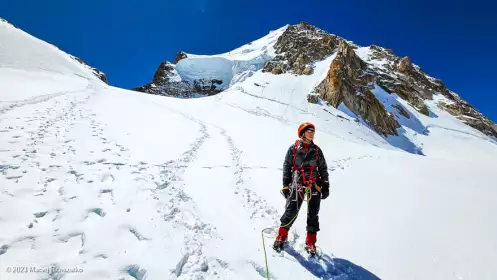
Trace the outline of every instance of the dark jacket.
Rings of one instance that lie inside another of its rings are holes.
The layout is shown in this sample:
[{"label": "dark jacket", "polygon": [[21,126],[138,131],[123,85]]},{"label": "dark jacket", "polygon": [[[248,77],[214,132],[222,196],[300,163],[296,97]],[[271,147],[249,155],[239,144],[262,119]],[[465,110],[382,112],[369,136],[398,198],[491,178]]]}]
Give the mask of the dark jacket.
[{"label": "dark jacket", "polygon": [[[306,144],[299,140],[297,144],[298,144],[296,151],[295,164],[298,168],[302,166],[313,166],[317,167],[317,170],[313,171],[312,177],[316,178],[316,184],[328,191],[329,189],[329,175],[327,167],[327,164],[322,151],[319,147],[312,142],[310,144]],[[287,151],[283,165],[283,186],[290,186],[293,180],[292,176],[293,162],[293,151],[296,143],[294,143]],[[308,181],[310,177],[310,168],[304,168],[305,177]],[[302,177],[299,171],[298,181],[302,184]]]}]

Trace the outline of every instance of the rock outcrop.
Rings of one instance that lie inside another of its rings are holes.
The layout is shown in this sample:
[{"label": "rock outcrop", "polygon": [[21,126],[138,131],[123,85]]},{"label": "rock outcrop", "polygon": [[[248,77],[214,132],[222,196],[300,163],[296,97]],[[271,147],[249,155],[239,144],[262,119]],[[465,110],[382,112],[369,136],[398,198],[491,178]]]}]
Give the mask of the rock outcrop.
[{"label": "rock outcrop", "polygon": [[288,72],[300,75],[311,75],[313,72],[313,63],[323,59],[332,53],[338,45],[338,37],[322,30],[305,22],[295,25],[290,25],[278,39],[274,47],[277,55],[273,60],[269,61],[264,65],[263,72],[270,72],[274,74],[279,74]]},{"label": "rock outcrop", "polygon": [[152,83],[158,84],[170,82],[172,78],[176,76],[175,69],[174,65],[169,62],[170,61],[166,61],[161,63],[154,74],[153,78]]},{"label": "rock outcrop", "polygon": [[418,66],[412,63],[408,57],[401,58],[395,55],[390,49],[385,49],[374,45],[369,47],[371,51],[371,55],[368,65],[368,71],[372,73],[376,78],[376,83],[389,93],[394,93],[409,103],[413,107],[421,113],[430,117],[430,112],[423,101],[433,99],[433,94],[441,94],[447,98],[450,102],[441,102],[439,106],[459,119],[468,125],[490,136],[497,137],[497,133],[492,122],[467,102],[462,99],[455,93],[449,90],[442,81],[429,76]]},{"label": "rock outcrop", "polygon": [[[83,65],[87,68],[91,70],[94,75],[105,83],[108,84],[108,80],[104,72],[100,71],[100,70],[89,65],[86,61],[82,59],[71,55],[71,59],[72,58],[77,61]],[[55,46],[54,46],[54,47],[58,48]]]},{"label": "rock outcrop", "polygon": [[178,74],[175,69],[175,65],[171,64],[168,60],[160,64],[155,73],[152,82],[141,87],[135,88],[131,90],[133,90],[153,94],[160,95],[164,95],[165,92],[167,95],[179,97],[191,97],[191,85],[183,81],[179,78]]},{"label": "rock outcrop", "polygon": [[405,117],[405,118],[410,119],[410,116],[408,112],[403,106],[396,104],[391,106],[394,107],[399,113],[400,114]]},{"label": "rock outcrop", "polygon": [[[433,99],[433,93],[440,91],[446,91],[438,84],[429,80],[421,68],[414,65],[408,57],[401,58],[395,55],[390,49],[385,49],[374,45],[370,47],[371,53],[371,62],[368,66],[370,72],[374,73],[377,80],[377,84],[389,93],[395,93],[408,102],[417,110],[424,115],[429,116],[429,111],[423,100]],[[376,61],[382,61],[382,64],[374,63]]]},{"label": "rock outcrop", "polygon": [[307,99],[308,102],[314,104],[318,104],[319,100],[319,95],[315,94],[308,94]]},{"label": "rock outcrop", "polygon": [[353,112],[360,117],[367,123],[372,126],[375,131],[385,136],[392,135],[398,135],[396,129],[400,127],[399,123],[395,119],[385,108],[382,104],[371,91],[375,86],[371,83],[374,79],[374,77],[366,73],[367,67],[366,63],[359,58],[345,40],[341,40],[336,56],[331,65],[326,78],[316,89],[316,92],[326,101],[334,107],[338,107],[342,102]]},{"label": "rock outcrop", "polygon": [[176,64],[181,60],[185,58],[187,58],[187,54],[181,51],[179,51],[173,63]]},{"label": "rock outcrop", "polygon": [[475,108],[465,101],[457,97],[457,100],[451,103],[440,102],[439,106],[444,109],[451,114],[455,116],[460,120],[470,126],[490,136],[497,137],[497,128],[496,124],[492,123],[489,119],[475,109]]},{"label": "rock outcrop", "polygon": [[400,60],[398,68],[399,72],[409,75],[409,74],[414,72],[414,68],[409,58],[409,57],[406,56]]},{"label": "rock outcrop", "polygon": [[164,95],[176,97],[187,98],[198,97],[204,95],[213,95],[221,92],[217,87],[224,82],[214,79],[210,80],[206,79],[201,79],[192,81],[186,81],[181,79],[176,70],[176,66],[168,61],[165,61],[160,64],[155,73],[152,81],[153,82],[131,90],[147,93],[158,95]]},{"label": "rock outcrop", "polygon": [[[414,109],[427,116],[431,116],[430,111],[426,105],[424,100],[432,100],[435,94],[443,94],[450,102],[438,104],[439,106],[470,126],[490,136],[497,137],[497,131],[493,123],[468,103],[447,88],[443,82],[428,75],[418,66],[412,63],[409,57],[401,58],[395,55],[391,49],[387,49],[374,45],[370,46],[368,52],[361,51],[363,58],[355,55],[354,47],[348,45],[345,41],[341,40],[337,55],[330,67],[327,77],[315,90],[321,97],[334,107],[338,107],[342,103],[368,123],[378,132],[384,135],[397,135],[396,129],[399,125],[392,115],[388,114],[371,92],[376,84],[388,93],[397,95],[408,102]],[[403,117],[410,118],[408,111],[400,105],[393,106]]]}]

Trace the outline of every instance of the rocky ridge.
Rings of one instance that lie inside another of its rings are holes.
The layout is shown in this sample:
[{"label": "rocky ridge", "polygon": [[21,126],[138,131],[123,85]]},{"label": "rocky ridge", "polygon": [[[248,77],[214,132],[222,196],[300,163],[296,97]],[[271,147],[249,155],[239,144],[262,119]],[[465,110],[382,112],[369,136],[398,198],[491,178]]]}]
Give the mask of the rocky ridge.
[{"label": "rocky ridge", "polygon": [[282,35],[278,39],[274,46],[277,55],[270,61],[266,62],[262,71],[265,72],[270,72],[274,74],[280,74],[290,72],[299,75],[311,75],[313,72],[313,62],[320,61],[332,53],[339,43],[339,38],[305,22],[295,25],[290,25]]}]

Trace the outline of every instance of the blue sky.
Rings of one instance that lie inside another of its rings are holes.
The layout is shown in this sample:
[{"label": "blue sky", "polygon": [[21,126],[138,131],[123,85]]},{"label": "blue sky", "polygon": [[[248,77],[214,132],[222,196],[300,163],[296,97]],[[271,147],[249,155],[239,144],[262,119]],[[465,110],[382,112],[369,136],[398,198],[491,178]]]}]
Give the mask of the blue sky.
[{"label": "blue sky", "polygon": [[236,1],[204,0],[159,1],[97,0],[74,1],[60,0],[43,1],[35,0],[0,1],[0,16],[29,33],[43,40],[53,43],[67,52],[84,59],[107,74],[110,84],[125,88],[133,88],[150,82],[157,67],[164,60],[173,60],[178,50],[201,54],[212,54],[225,52],[265,35],[270,31],[285,25],[306,21],[325,30],[362,45],[374,44],[393,49],[398,56],[407,56],[431,75],[444,81],[448,88],[458,93],[495,122],[497,117],[497,18],[494,14],[497,7],[491,0],[456,1],[397,0],[393,1],[333,1],[327,0],[286,1],[268,0]]}]

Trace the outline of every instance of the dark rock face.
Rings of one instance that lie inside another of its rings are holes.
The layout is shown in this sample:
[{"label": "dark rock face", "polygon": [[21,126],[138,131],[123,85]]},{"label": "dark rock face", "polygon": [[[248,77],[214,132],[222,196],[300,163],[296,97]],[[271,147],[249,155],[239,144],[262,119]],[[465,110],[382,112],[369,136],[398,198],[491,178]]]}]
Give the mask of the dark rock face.
[{"label": "dark rock face", "polygon": [[394,109],[395,107],[397,111],[403,116],[408,119],[410,119],[410,115],[409,114],[403,106],[399,105],[393,105]]},{"label": "dark rock face", "polygon": [[307,101],[310,103],[317,104],[319,100],[319,95],[313,94],[309,94],[307,97]]},{"label": "dark rock face", "polygon": [[307,67],[303,70],[302,74],[305,75],[312,75],[314,71],[312,67]]},{"label": "dark rock face", "polygon": [[383,88],[386,92],[391,93],[396,93],[400,97],[405,100],[409,102],[412,107],[413,107],[421,113],[429,117],[429,111],[423,100],[425,100],[419,96],[415,90],[414,90],[408,85],[402,83],[398,83],[397,81],[389,79],[382,79],[378,81],[378,85]]},{"label": "dark rock face", "polygon": [[131,90],[147,93],[158,95],[164,95],[185,98],[191,98],[206,95],[213,95],[221,92],[218,88],[224,82],[214,79],[210,80],[202,79],[191,82],[182,80],[177,73],[174,65],[167,61],[160,64],[155,73],[152,83],[139,87]]},{"label": "dark rock face", "polygon": [[197,97],[201,94],[192,90],[192,85],[186,82],[174,82],[170,83],[158,84],[150,83],[143,86],[131,90],[152,94],[157,95],[163,95],[175,97],[188,98],[192,98]]},{"label": "dark rock face", "polygon": [[[490,136],[497,137],[497,130],[492,122],[456,94],[448,89],[442,81],[429,76],[419,67],[413,64],[408,57],[401,58],[395,55],[391,49],[385,49],[374,45],[370,46],[371,56],[365,61],[354,54],[354,50],[345,41],[341,40],[337,56],[331,65],[326,79],[316,88],[316,92],[333,106],[337,107],[343,102],[351,111],[360,116],[378,132],[383,135],[397,135],[396,129],[400,124],[387,112],[370,91],[376,84],[392,95],[394,93],[405,100],[414,108],[426,116],[430,116],[430,112],[424,101],[433,99],[433,94],[443,94],[451,103],[441,103],[440,107],[444,109],[468,125]],[[409,114],[406,109],[398,105],[394,107],[403,117],[410,118]]]},{"label": "dark rock face", "polygon": [[153,78],[152,83],[158,84],[165,83],[169,82],[172,76],[174,76],[174,69],[175,71],[174,65],[167,61],[161,63],[155,73]]},{"label": "dark rock face", "polygon": [[72,56],[71,56],[72,58],[85,66],[91,70],[95,76],[104,82],[104,83],[108,84],[108,80],[104,72],[103,72],[98,69],[91,66],[84,60],[83,59]]},{"label": "dark rock face", "polygon": [[341,40],[336,56],[330,67],[326,79],[316,88],[316,92],[326,101],[336,108],[343,102],[349,109],[374,128],[373,129],[384,136],[393,135],[398,135],[396,130],[400,126],[393,116],[389,114],[381,102],[375,96],[370,90],[375,87],[371,85],[372,76],[364,75],[367,68],[366,63],[359,58],[351,47],[343,40]]},{"label": "dark rock face", "polygon": [[162,90],[161,89],[161,88],[152,83],[150,83],[143,86],[131,89],[134,91],[153,94],[157,95],[161,95]]},{"label": "dark rock face", "polygon": [[399,72],[406,74],[412,73],[414,72],[414,68],[409,58],[406,56],[400,60],[398,68]]},{"label": "dark rock face", "polygon": [[373,65],[369,66],[371,72],[373,72],[377,78],[377,84],[389,93],[395,93],[408,102],[416,109],[423,114],[429,116],[429,111],[424,102],[425,99],[432,99],[435,89],[443,90],[439,86],[428,79],[425,74],[420,68],[413,65],[408,57],[400,58],[394,55],[392,51],[376,46],[371,46],[372,54],[372,59],[386,61],[382,69]]},{"label": "dark rock face", "polygon": [[465,123],[470,126],[484,133],[489,136],[497,137],[497,125],[493,123],[487,118],[468,103],[461,99],[451,104],[448,104],[443,102],[439,103],[439,106]]},{"label": "dark rock face", "polygon": [[213,95],[220,92],[222,91],[218,89],[218,86],[222,85],[224,81],[214,79],[210,80],[207,80],[202,79],[198,80],[195,80],[193,84],[196,92],[203,93],[210,95]]},{"label": "dark rock face", "polygon": [[431,100],[434,94],[440,93],[450,100],[452,104],[440,103],[439,106],[459,119],[463,122],[489,136],[497,137],[497,133],[492,122],[467,102],[462,99],[456,94],[448,89],[441,80],[430,77],[419,67],[413,64],[408,57],[401,58],[394,55],[391,50],[382,48],[377,46],[371,46],[372,54],[372,59],[388,61],[383,65],[383,69],[369,64],[369,71],[373,73],[377,78],[377,84],[389,93],[394,93],[406,101],[417,110],[427,116],[431,115],[423,100]]},{"label": "dark rock face", "polygon": [[320,29],[305,22],[299,24],[289,26],[283,34],[278,39],[274,47],[277,55],[273,60],[266,63],[262,72],[270,72],[274,74],[280,74],[290,72],[299,75],[309,75],[313,73],[312,63],[323,59],[332,53],[338,44],[337,36],[328,33]]},{"label": "dark rock face", "polygon": [[176,64],[181,60],[185,58],[187,58],[187,54],[181,51],[179,51],[173,63]]}]

